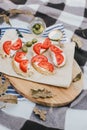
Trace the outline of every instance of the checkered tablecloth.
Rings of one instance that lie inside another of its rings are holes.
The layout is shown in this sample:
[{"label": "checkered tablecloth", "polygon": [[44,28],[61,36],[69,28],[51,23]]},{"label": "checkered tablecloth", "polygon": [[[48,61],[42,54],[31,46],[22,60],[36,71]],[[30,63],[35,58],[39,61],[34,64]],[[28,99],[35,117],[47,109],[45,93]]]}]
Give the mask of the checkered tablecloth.
[{"label": "checkered tablecloth", "polygon": [[[43,18],[46,23],[47,28],[48,28],[47,32],[45,32],[43,36],[47,36],[46,35],[50,28],[54,27],[58,27],[58,25],[63,25],[65,34],[64,40],[66,40],[65,38],[68,38],[68,42],[70,41],[72,36],[74,35],[79,36],[83,44],[82,48],[75,48],[75,58],[78,63],[83,71],[84,75],[84,87],[82,92],[77,99],[67,106],[61,107],[52,108],[39,105],[31,102],[24,98],[24,100],[19,100],[17,105],[8,104],[6,108],[0,110],[0,129],[5,130],[34,130],[59,130],[57,129],[66,130],[78,130],[76,129],[83,130],[87,130],[87,122],[86,124],[87,116],[87,85],[86,87],[87,81],[87,31],[87,1],[85,0],[34,0],[26,0],[26,2],[25,2],[21,0],[17,1],[14,3],[9,0],[2,0],[0,4],[0,12],[4,11],[2,10],[14,9],[14,8],[26,10],[31,10],[34,15]],[[29,34],[29,29],[28,25],[30,20],[30,18],[25,16],[26,15],[20,15],[17,17],[9,19],[11,20],[12,28],[20,28],[21,32],[22,31],[26,30]],[[47,114],[46,121],[43,121],[38,118],[40,117],[35,116],[33,112],[33,108],[37,107],[42,110],[46,110]],[[2,36],[5,30],[9,28],[9,26],[5,23],[1,24],[0,23],[1,32],[1,36]],[[8,91],[9,92],[10,90],[13,91],[10,85]]]}]

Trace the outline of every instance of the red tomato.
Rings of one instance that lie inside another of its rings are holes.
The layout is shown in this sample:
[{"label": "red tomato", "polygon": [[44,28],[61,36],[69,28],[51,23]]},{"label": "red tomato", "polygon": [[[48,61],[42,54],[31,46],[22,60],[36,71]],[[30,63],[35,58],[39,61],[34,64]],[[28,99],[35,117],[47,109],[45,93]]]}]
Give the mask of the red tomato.
[{"label": "red tomato", "polygon": [[6,54],[9,55],[10,53],[12,42],[10,41],[5,41],[3,45],[3,49]]},{"label": "red tomato", "polygon": [[27,54],[24,52],[16,52],[15,57],[14,58],[16,62],[20,62],[24,59],[22,58]]},{"label": "red tomato", "polygon": [[28,68],[28,66],[29,60],[22,60],[19,65],[21,70],[24,72],[27,72]]},{"label": "red tomato", "polygon": [[46,61],[40,61],[42,62],[38,63],[39,66],[43,68],[48,70],[49,71],[53,72],[54,70],[54,66],[50,63]]},{"label": "red tomato", "polygon": [[42,43],[42,47],[43,49],[47,49],[51,46],[51,42],[49,38],[46,38],[44,42]]},{"label": "red tomato", "polygon": [[59,66],[64,60],[64,56],[60,53],[56,53],[58,54],[55,54],[56,59]]},{"label": "red tomato", "polygon": [[34,45],[33,48],[34,52],[39,55],[40,54],[41,46],[42,43],[38,43]]},{"label": "red tomato", "polygon": [[32,57],[31,61],[32,63],[36,62],[47,61],[48,61],[47,57],[43,55],[36,55]]},{"label": "red tomato", "polygon": [[51,45],[50,48],[51,51],[55,53],[59,53],[63,52],[62,49],[54,45]]},{"label": "red tomato", "polygon": [[21,48],[22,46],[22,42],[20,38],[19,38],[12,44],[11,49],[13,50],[17,50]]}]

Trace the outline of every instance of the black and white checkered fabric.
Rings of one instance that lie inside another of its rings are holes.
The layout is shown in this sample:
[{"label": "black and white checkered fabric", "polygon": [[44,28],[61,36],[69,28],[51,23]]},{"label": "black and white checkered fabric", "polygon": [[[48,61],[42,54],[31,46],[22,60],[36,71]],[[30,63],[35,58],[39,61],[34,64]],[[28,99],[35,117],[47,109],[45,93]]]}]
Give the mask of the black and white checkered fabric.
[{"label": "black and white checkered fabric", "polygon": [[[10,0],[4,1],[6,0],[0,2],[0,12],[4,11],[2,10],[14,9],[14,8],[26,10],[31,10],[34,15],[39,17],[43,18],[46,24],[48,30],[45,32],[43,36],[47,36],[46,35],[49,31],[50,27],[55,27],[62,24],[65,30],[65,36],[63,40],[65,40],[66,37],[68,37],[68,41],[70,41],[72,36],[74,35],[78,36],[81,40],[83,44],[82,48],[76,48],[75,53],[75,58],[78,63],[81,67],[84,73],[84,87],[82,92],[75,101],[68,105],[63,107],[52,108],[39,105],[34,103],[34,105],[35,106],[31,108],[31,103],[29,104],[31,109],[30,112],[26,114],[31,116],[27,117],[29,118],[18,116],[16,113],[15,116],[11,112],[11,116],[7,111],[3,110],[0,110],[0,124],[5,128],[1,130],[42,130],[60,130],[58,129],[65,130],[72,130],[68,128],[66,129],[67,120],[66,115],[66,113],[70,108],[73,112],[73,108],[75,110],[85,110],[86,113],[87,109],[87,86],[86,88],[87,78],[87,0],[26,0],[25,2],[21,0],[17,1],[17,0],[12,0],[13,1],[13,2]],[[47,111],[47,117],[46,121],[44,121],[40,120],[37,116],[34,115],[33,110],[34,107],[45,110]],[[18,16],[20,17],[16,17],[16,20],[20,21],[18,22],[25,21],[23,22],[28,22],[32,19],[22,15]],[[8,26],[4,23],[2,24],[1,24],[0,28],[3,28],[3,26]],[[82,129],[87,130],[87,124],[84,128],[84,125]],[[12,17],[11,22],[13,23],[14,19]],[[14,27],[16,27],[16,22]],[[3,31],[1,33],[3,36]],[[71,124],[72,128],[74,127]],[[13,3],[14,1],[15,1],[17,2]],[[19,28],[22,28],[22,24],[21,27]],[[77,129],[72,129],[75,130]]]}]

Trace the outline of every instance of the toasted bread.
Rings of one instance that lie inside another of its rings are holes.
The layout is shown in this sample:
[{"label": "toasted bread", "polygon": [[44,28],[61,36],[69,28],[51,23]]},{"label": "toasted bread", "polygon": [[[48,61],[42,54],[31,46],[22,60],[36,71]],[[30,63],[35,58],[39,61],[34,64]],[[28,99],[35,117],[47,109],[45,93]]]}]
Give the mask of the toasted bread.
[{"label": "toasted bread", "polygon": [[22,76],[25,77],[30,77],[31,76],[33,72],[28,69],[27,72],[24,72],[20,69],[19,64],[20,63],[17,63],[14,59],[13,57],[12,62],[12,66],[14,70],[17,74]]},{"label": "toasted bread", "polygon": [[32,63],[32,65],[36,71],[37,71],[42,74],[46,75],[50,75],[54,74],[54,71],[52,72],[39,66],[38,64],[34,63]]},{"label": "toasted bread", "polygon": [[[17,33],[15,29],[7,29],[1,39],[0,44],[0,49],[1,47],[0,52],[0,56],[1,54],[2,58],[9,57],[11,57],[13,54],[14,56],[15,50],[11,50],[11,53],[9,54],[6,53],[3,48],[3,44],[7,41],[10,41],[8,42],[13,41],[14,42],[17,38],[18,40],[18,36]],[[7,48],[7,47],[6,46],[6,48]]]},{"label": "toasted bread", "polygon": [[63,36],[62,32],[59,30],[55,30],[51,31],[48,35],[49,39],[56,41],[61,40]]},{"label": "toasted bread", "polygon": [[64,53],[62,52],[63,53],[59,53],[59,55],[63,56],[64,59],[62,63],[58,64],[60,63],[57,62],[56,55],[58,55],[53,52],[49,52],[51,53],[52,61],[56,67],[60,67],[64,66],[66,61],[66,57]]}]

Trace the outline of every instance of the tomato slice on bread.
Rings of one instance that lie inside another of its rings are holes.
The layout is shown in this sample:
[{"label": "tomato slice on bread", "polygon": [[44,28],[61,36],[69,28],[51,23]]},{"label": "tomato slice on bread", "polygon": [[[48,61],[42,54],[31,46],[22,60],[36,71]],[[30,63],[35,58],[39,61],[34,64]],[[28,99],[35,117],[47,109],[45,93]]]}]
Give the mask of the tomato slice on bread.
[{"label": "tomato slice on bread", "polygon": [[43,55],[36,55],[32,57],[31,61],[32,63],[44,61],[48,61],[47,57]]},{"label": "tomato slice on bread", "polygon": [[28,68],[29,60],[25,59],[27,60],[22,60],[19,65],[20,69],[24,72],[27,72]]},{"label": "tomato slice on bread", "polygon": [[15,57],[14,55],[14,60],[17,62],[21,62],[25,56],[27,54],[24,52],[16,52]]},{"label": "tomato slice on bread", "polygon": [[3,44],[3,49],[6,54],[9,55],[10,53],[12,42],[10,41],[5,41]]},{"label": "tomato slice on bread", "polygon": [[53,45],[51,45],[50,48],[50,50],[56,54],[57,53],[62,53],[63,51],[60,47]]},{"label": "tomato slice on bread", "polygon": [[20,38],[19,38],[12,44],[11,49],[13,50],[17,50],[21,48],[22,46],[22,42]]},{"label": "tomato slice on bread", "polygon": [[39,66],[51,72],[55,71],[54,70],[54,68],[53,64],[49,63],[51,62],[44,61],[40,61],[42,62],[38,63],[38,67]]},{"label": "tomato slice on bread", "polygon": [[33,49],[35,53],[39,55],[41,50],[41,43],[36,43],[35,45],[34,43]]},{"label": "tomato slice on bread", "polygon": [[44,49],[48,49],[51,45],[51,42],[49,38],[46,38],[44,42],[43,42],[41,47]]},{"label": "tomato slice on bread", "polygon": [[63,54],[61,53],[57,53],[56,55],[55,53],[56,60],[58,65],[60,65],[64,62],[64,58],[65,58]]}]

